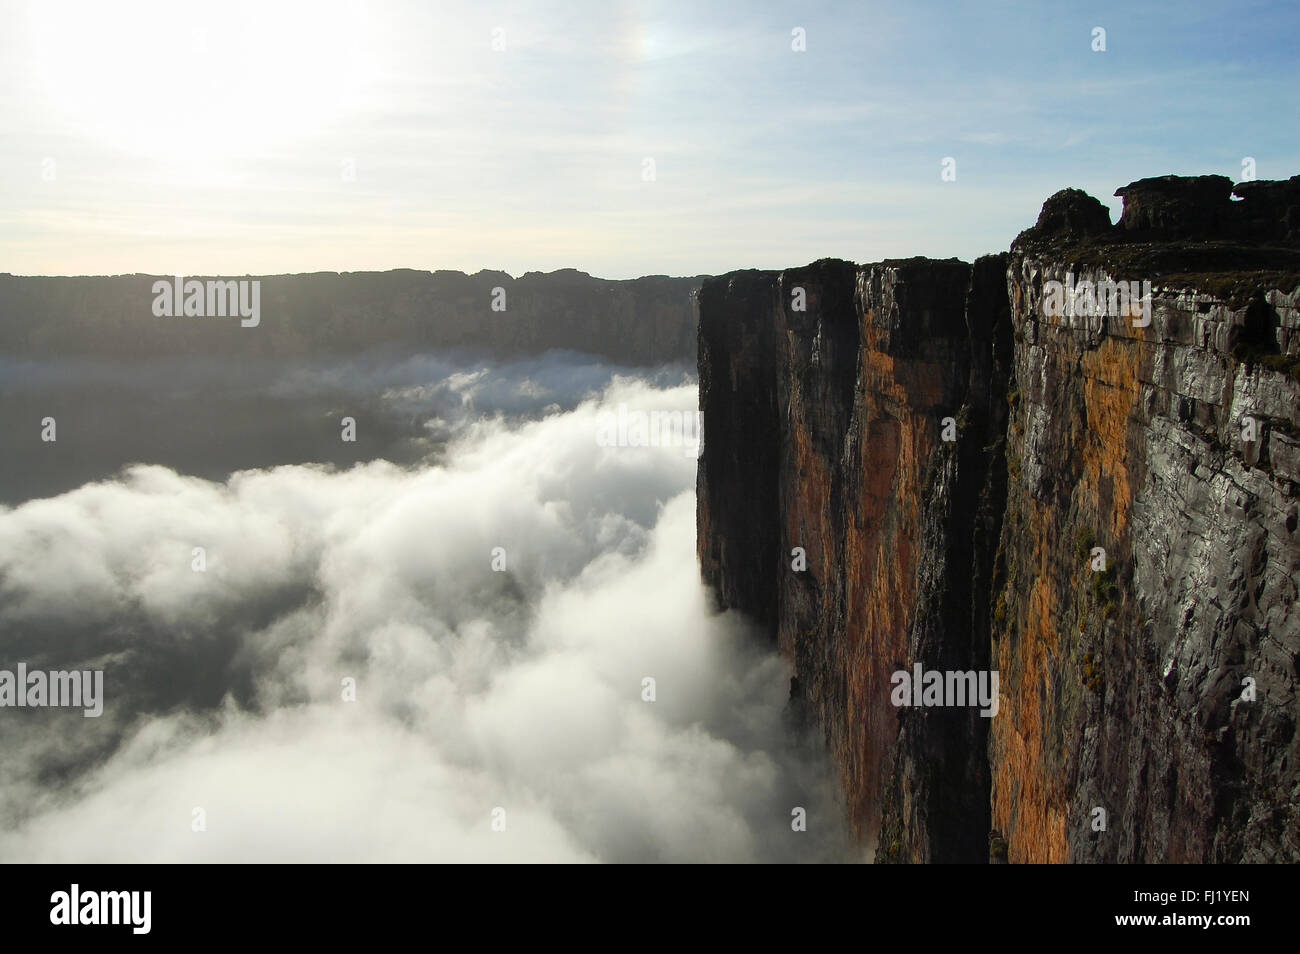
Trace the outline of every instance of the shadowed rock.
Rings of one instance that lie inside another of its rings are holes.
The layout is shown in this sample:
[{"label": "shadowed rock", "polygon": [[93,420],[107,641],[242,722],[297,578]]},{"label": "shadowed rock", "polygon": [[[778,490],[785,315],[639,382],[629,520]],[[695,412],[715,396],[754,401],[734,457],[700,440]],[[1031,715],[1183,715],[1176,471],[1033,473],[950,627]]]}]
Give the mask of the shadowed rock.
[{"label": "shadowed rock", "polygon": [[1235,204],[1243,234],[1266,239],[1278,239],[1293,242],[1300,241],[1300,174],[1287,180],[1265,180],[1244,182],[1235,186],[1231,192],[1243,201]]},{"label": "shadowed rock", "polygon": [[1139,180],[1117,189],[1114,194],[1124,199],[1124,206],[1119,225],[1124,231],[1150,233],[1166,239],[1210,236],[1227,232],[1230,220],[1232,181],[1225,176],[1215,175],[1188,177],[1169,175]]},{"label": "shadowed rock", "polygon": [[1016,239],[1016,244],[1060,238],[1065,239],[1079,239],[1108,234],[1112,228],[1108,209],[1099,200],[1080,189],[1068,188],[1059,191],[1045,201],[1035,226],[1022,232]]},{"label": "shadowed rock", "polygon": [[[582,351],[628,364],[651,365],[690,357],[694,353],[696,326],[694,295],[702,278],[645,277],[629,280],[603,280],[569,268],[548,274],[531,272],[515,279],[505,272],[484,270],[472,275],[446,270],[432,272],[402,269],[390,271],[261,276],[261,321],[256,328],[241,328],[239,321],[220,318],[166,318],[153,315],[154,283],[168,276],[28,277],[0,273],[0,354],[32,358],[79,355],[118,359],[152,359],[191,355],[263,359],[302,358],[357,354],[377,347],[411,354],[461,348],[507,357],[539,354],[552,349]],[[201,280],[222,276],[187,276]]]}]

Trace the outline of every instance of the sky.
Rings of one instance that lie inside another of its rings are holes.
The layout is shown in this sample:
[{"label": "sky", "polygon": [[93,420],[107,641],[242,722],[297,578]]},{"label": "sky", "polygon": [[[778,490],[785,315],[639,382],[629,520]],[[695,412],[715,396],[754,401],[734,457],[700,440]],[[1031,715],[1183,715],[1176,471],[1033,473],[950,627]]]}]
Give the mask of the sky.
[{"label": "sky", "polygon": [[1248,157],[1260,179],[1300,173],[1299,5],[1291,2],[951,3],[437,2],[86,2],[0,2],[0,270],[18,274],[263,274],[398,268],[525,271],[575,267],[607,279],[793,266],[829,256],[861,262],[914,255],[965,258],[1004,249],[1058,188],[1081,187],[1119,211],[1114,188],[1151,175],[1219,173],[1240,181]]}]

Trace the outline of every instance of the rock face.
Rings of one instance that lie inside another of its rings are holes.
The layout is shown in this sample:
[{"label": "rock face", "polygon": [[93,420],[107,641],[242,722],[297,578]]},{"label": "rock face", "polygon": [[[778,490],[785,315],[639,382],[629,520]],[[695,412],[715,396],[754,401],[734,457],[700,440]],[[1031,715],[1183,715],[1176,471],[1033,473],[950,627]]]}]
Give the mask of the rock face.
[{"label": "rock face", "polygon": [[[1116,190],[1114,194],[1125,199],[1119,228],[1163,239],[1202,238],[1223,238],[1295,241],[1300,237],[1300,175],[1285,181],[1250,181],[1234,185],[1227,177],[1213,175],[1193,177],[1166,176],[1140,180]],[[1233,202],[1231,196],[1236,196],[1243,201]]]},{"label": "rock face", "polygon": [[[792,704],[821,729],[841,771],[850,819],[877,861],[1300,861],[1299,611],[1300,369],[1300,251],[1248,221],[1283,223],[1288,183],[1253,183],[1219,220],[1186,196],[1229,195],[1232,188],[1194,179],[1128,187],[1124,220],[1103,229],[1095,200],[1073,189],[1056,195],[1008,253],[967,263],[909,260],[859,266],[829,260],[791,271],[737,273],[705,281],[700,295],[699,364],[705,439],[698,480],[699,558],[721,604],[753,614],[793,664]],[[890,675],[919,663],[927,670],[998,670],[1000,710],[986,719],[973,707],[895,707]],[[1151,315],[1048,314],[1045,284],[1150,280]],[[1185,247],[1159,233],[1185,236],[1201,229],[1210,247]],[[1188,204],[1151,204],[1156,193]]]},{"label": "rock face", "polygon": [[1056,193],[1045,201],[1035,226],[1021,235],[1023,239],[1042,239],[1054,241],[1064,238],[1082,239],[1106,234],[1111,231],[1109,211],[1099,200],[1078,189],[1065,189]]},{"label": "rock face", "polygon": [[[986,590],[1001,512],[1000,454],[985,446],[1006,420],[1005,401],[990,396],[1005,389],[1010,339],[1003,255],[976,262],[899,261],[860,268],[833,260],[782,273],[743,273],[705,282],[701,296],[700,391],[706,441],[698,484],[699,552],[705,578],[717,587],[721,603],[754,614],[796,667],[792,695],[799,710],[825,727],[829,744],[844,772],[851,822],[869,841],[885,830],[884,855],[930,860],[979,860],[987,856],[987,722],[967,710],[913,710],[901,721],[888,696],[890,674],[919,660],[933,668],[988,668],[987,603],[971,599],[981,579]],[[950,415],[972,440],[944,444],[937,424]],[[807,571],[793,571],[796,546],[805,550]]]},{"label": "rock face", "polygon": [[[19,277],[0,273],[0,354],[27,357],[86,354],[99,357],[144,358],[185,355],[255,356],[280,358],[348,354],[383,346],[408,351],[468,348],[504,357],[564,349],[597,354],[625,364],[649,365],[692,357],[696,342],[695,294],[701,279],[653,276],[623,281],[601,280],[571,269],[546,274],[528,273],[516,280],[504,272],[396,271],[377,273],[327,273],[261,277],[260,325],[242,329],[237,318],[158,318],[152,313],[153,282],[169,276],[63,277]],[[504,290],[504,310],[492,309],[496,288]]]},{"label": "rock face", "polygon": [[1233,189],[1233,194],[1242,199],[1240,216],[1244,233],[1267,239],[1285,240],[1293,243],[1300,240],[1300,174],[1285,181],[1255,181],[1238,184]]},{"label": "rock face", "polygon": [[1216,175],[1193,177],[1165,176],[1140,180],[1116,190],[1114,194],[1125,199],[1119,227],[1127,231],[1153,234],[1164,238],[1187,237],[1204,237],[1225,232],[1231,214],[1230,199],[1233,183],[1227,177]]}]

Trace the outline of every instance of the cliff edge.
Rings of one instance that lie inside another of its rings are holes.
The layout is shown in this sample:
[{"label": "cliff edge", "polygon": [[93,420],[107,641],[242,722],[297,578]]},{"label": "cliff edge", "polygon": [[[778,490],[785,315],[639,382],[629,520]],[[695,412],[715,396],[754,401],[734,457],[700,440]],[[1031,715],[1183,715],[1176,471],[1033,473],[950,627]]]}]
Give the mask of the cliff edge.
[{"label": "cliff edge", "polygon": [[[1219,862],[1300,860],[1300,753],[1296,733],[1300,614],[1296,612],[1300,462],[1300,180],[1233,184],[1224,177],[1165,177],[1123,187],[1124,215],[1112,226],[1106,207],[1077,189],[1056,193],[1008,252],[969,263],[912,259],[861,265],[829,260],[782,272],[739,272],[706,280],[700,292],[699,369],[705,440],[698,473],[698,551],[703,575],[722,605],[753,615],[793,665],[792,708],[820,728],[841,772],[850,821],[877,861],[1028,861]],[[970,705],[899,704],[897,674],[919,672],[998,673],[995,712]]]}]

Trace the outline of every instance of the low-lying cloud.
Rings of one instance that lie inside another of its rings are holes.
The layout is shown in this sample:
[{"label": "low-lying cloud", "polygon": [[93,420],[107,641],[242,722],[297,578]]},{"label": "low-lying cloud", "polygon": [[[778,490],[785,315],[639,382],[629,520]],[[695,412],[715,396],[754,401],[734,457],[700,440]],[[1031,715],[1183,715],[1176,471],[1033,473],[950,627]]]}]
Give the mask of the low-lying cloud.
[{"label": "low-lying cloud", "polygon": [[[242,472],[216,483],[153,465],[0,512],[0,663],[105,670],[105,715],[92,721],[57,710],[0,710],[0,742],[8,765],[0,784],[0,857],[15,861],[733,861],[840,859],[847,841],[824,759],[785,726],[788,669],[735,616],[711,614],[695,561],[694,459],[670,448],[598,446],[597,417],[622,403],[643,410],[694,411],[696,390],[616,377],[598,396],[534,419],[480,418],[460,422],[440,463],[408,468],[377,460],[342,471],[308,465]],[[796,806],[807,810],[807,832],[791,830]],[[654,701],[644,701],[646,678],[654,679]],[[346,680],[355,680],[355,701],[345,701]]]}]

